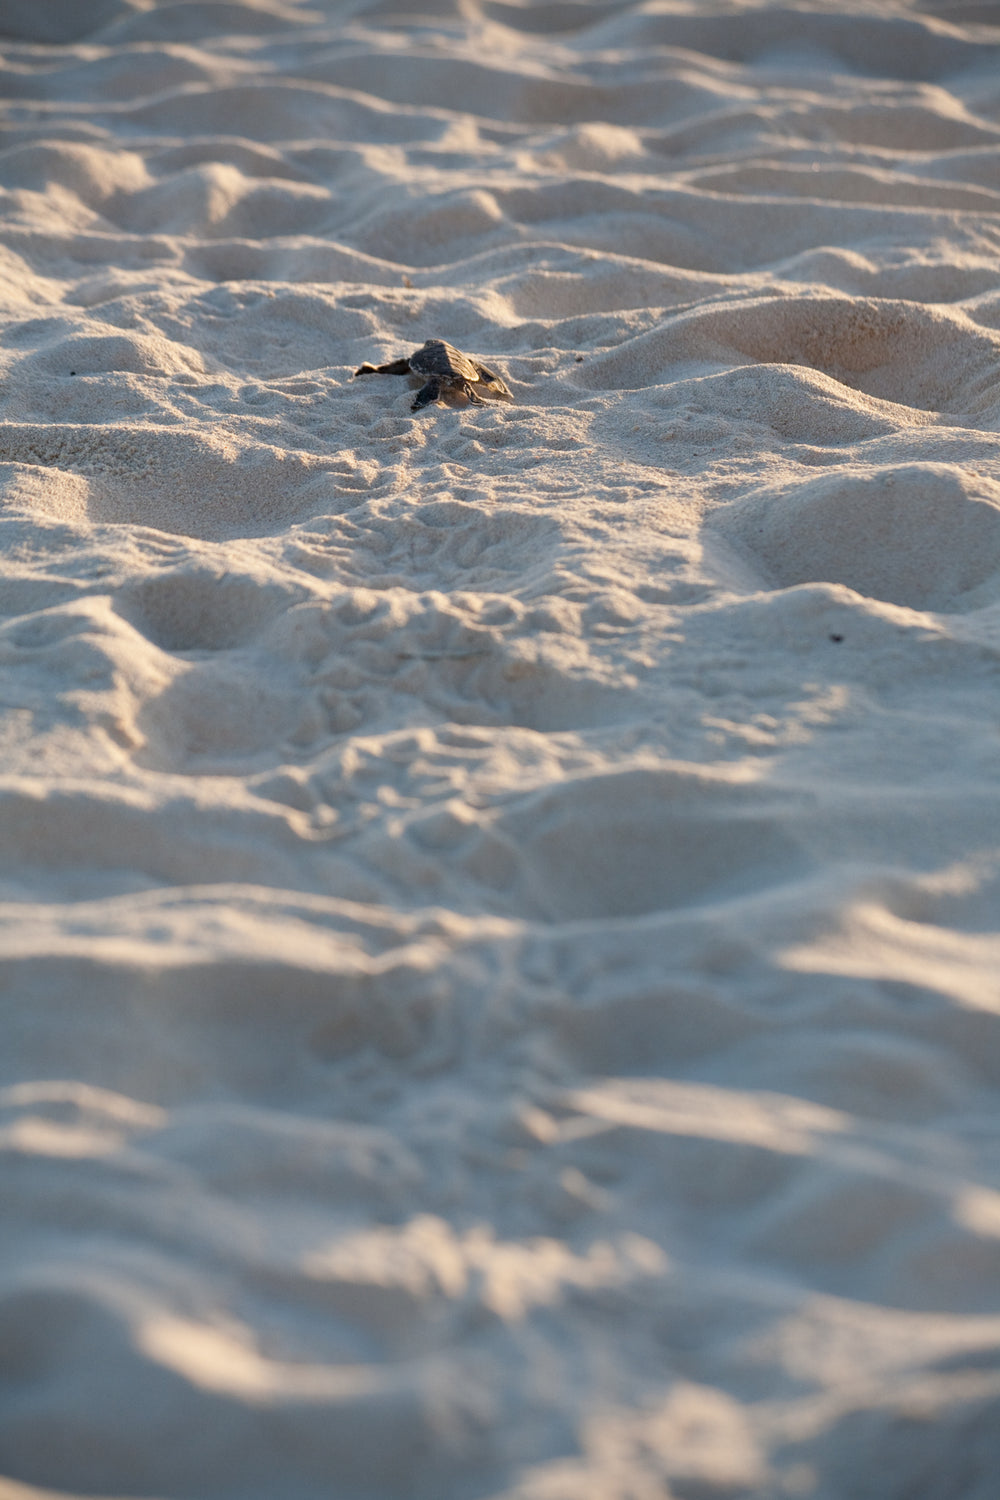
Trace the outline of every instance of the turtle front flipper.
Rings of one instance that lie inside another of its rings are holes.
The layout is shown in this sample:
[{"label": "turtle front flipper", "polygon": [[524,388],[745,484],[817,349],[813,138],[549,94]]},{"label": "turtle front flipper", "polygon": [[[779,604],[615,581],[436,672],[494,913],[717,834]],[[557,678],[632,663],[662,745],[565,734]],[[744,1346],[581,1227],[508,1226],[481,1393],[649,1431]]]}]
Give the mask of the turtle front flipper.
[{"label": "turtle front flipper", "polygon": [[432,376],[418,392],[411,406],[411,410],[415,411],[438,401],[441,395],[441,380],[436,376]]},{"label": "turtle front flipper", "polygon": [[485,401],[479,396],[471,384],[464,382],[461,388],[468,399],[472,404],[479,405],[486,405]]},{"label": "turtle front flipper", "polygon": [[375,373],[402,375],[409,374],[411,369],[409,359],[403,358],[387,364],[376,367],[366,362],[355,371],[355,377]]}]

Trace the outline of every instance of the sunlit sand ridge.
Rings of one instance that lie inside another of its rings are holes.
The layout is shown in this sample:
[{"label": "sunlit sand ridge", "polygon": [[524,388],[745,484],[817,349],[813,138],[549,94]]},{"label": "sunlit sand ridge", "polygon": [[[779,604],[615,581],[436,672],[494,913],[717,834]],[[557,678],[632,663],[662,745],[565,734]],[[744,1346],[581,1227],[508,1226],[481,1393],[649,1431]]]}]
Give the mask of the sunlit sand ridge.
[{"label": "sunlit sand ridge", "polygon": [[[0,1374],[0,1500],[997,1500],[1000,1446],[1000,6],[989,3],[600,3],[596,0],[6,1],[0,7]],[[352,374],[405,356],[440,338],[497,372],[514,401],[411,403],[423,378]]]}]

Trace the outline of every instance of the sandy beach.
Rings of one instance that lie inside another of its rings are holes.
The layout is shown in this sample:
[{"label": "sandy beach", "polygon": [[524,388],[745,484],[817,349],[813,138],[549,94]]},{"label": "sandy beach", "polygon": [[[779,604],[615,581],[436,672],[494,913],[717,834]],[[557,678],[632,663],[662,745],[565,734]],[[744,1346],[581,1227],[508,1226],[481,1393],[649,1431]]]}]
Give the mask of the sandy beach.
[{"label": "sandy beach", "polygon": [[[212,0],[1,0],[0,62],[0,1500],[997,1500],[1000,1458],[1000,6],[987,0]],[[444,340],[498,374],[514,399],[473,403],[458,389],[413,412],[421,375],[353,374],[409,356],[428,340]]]}]

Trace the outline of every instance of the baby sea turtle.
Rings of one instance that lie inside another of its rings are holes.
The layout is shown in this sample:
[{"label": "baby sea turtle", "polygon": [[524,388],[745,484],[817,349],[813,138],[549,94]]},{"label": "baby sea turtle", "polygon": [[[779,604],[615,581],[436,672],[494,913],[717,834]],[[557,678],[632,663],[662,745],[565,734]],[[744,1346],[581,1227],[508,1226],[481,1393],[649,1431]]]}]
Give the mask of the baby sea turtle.
[{"label": "baby sea turtle", "polygon": [[512,394],[500,376],[480,362],[466,355],[445,341],[428,340],[409,356],[378,367],[365,363],[355,373],[355,377],[376,373],[402,375],[413,373],[426,378],[426,382],[417,393],[410,409],[415,411],[436,402],[446,393],[461,392],[474,404],[483,405],[482,396],[505,400],[513,400]]}]

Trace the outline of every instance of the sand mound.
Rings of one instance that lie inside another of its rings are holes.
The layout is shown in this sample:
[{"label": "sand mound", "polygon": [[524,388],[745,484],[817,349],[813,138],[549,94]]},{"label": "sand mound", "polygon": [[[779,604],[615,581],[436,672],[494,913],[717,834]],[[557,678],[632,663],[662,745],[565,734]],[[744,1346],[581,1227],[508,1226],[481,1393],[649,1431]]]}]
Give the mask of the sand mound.
[{"label": "sand mound", "polygon": [[862,594],[914,609],[956,611],[994,602],[1000,595],[1000,489],[995,482],[954,465],[910,464],[855,475],[824,475],[780,496],[749,497],[722,513],[715,524],[757,564],[768,581],[781,588],[820,579],[841,583]]}]

